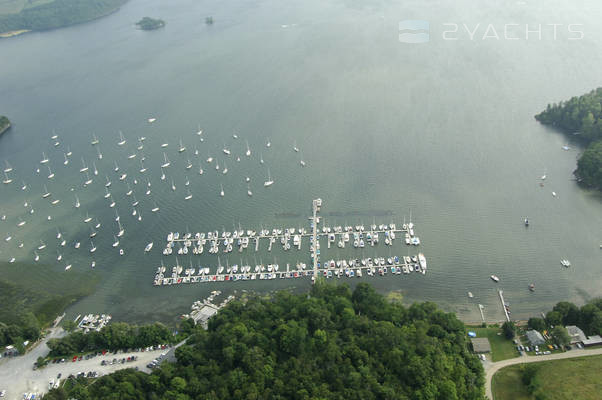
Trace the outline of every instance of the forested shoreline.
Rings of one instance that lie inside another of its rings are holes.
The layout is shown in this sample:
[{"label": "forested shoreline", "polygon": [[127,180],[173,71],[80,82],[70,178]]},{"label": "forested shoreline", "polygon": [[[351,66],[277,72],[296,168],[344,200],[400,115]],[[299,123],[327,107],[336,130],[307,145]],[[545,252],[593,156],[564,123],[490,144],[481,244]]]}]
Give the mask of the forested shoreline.
[{"label": "forested shoreline", "polygon": [[164,363],[149,375],[131,369],[119,371],[95,380],[77,379],[49,392],[45,399],[77,398],[81,400],[102,398],[173,399],[392,399],[484,399],[484,373],[479,359],[469,352],[463,323],[452,314],[441,311],[432,303],[414,304],[407,308],[397,303],[389,303],[368,284],[359,284],[353,292],[345,285],[332,285],[318,282],[309,293],[296,295],[286,291],[278,292],[273,299],[250,298],[246,303],[233,301],[211,320],[207,332],[196,326],[186,344],[176,350],[177,363]]},{"label": "forested shoreline", "polygon": [[545,110],[535,116],[536,120],[544,124],[555,126],[567,133],[575,134],[584,141],[587,147],[579,159],[575,173],[576,177],[587,186],[602,190],[602,88],[598,88],[579,97],[573,97],[569,100],[559,103],[549,104]]},{"label": "forested shoreline", "polygon": [[93,20],[111,13],[118,9],[128,0],[55,0],[50,2],[29,8],[24,9],[18,13],[0,15],[0,33],[25,30],[26,31],[39,31],[53,29],[68,26]]}]

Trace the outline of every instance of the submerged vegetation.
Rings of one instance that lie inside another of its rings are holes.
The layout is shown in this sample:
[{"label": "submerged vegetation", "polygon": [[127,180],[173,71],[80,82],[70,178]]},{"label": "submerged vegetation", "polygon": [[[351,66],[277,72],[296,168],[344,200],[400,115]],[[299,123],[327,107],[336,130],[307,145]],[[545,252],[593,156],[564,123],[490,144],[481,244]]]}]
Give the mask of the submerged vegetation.
[{"label": "submerged vegetation", "polygon": [[[92,292],[96,282],[94,275],[73,273],[67,282],[60,276],[44,267],[21,264],[0,263],[0,312],[0,346],[12,344],[18,345],[25,340],[36,340],[39,336],[42,328],[49,325],[59,313],[69,305]],[[23,275],[29,276],[27,280],[22,279]]]},{"label": "submerged vegetation", "polygon": [[11,125],[9,119],[5,116],[0,115],[0,134],[1,134],[8,129]]},{"label": "submerged vegetation", "polygon": [[572,98],[568,101],[555,104],[549,104],[545,110],[535,116],[538,121],[544,124],[555,126],[568,133],[577,134],[589,145],[578,161],[578,167],[575,174],[585,185],[602,190],[602,87],[581,96]]},{"label": "submerged vegetation", "polygon": [[158,29],[164,26],[165,26],[165,22],[163,20],[159,19],[154,19],[149,17],[145,17],[136,23],[136,24],[140,29],[145,30],[151,30]]},{"label": "submerged vegetation", "polygon": [[483,369],[478,359],[468,351],[464,325],[452,314],[442,312],[432,303],[415,304],[406,308],[397,302],[389,303],[369,285],[360,283],[352,293],[347,285],[337,286],[317,283],[309,294],[295,295],[285,291],[279,292],[271,300],[252,298],[245,303],[233,301],[210,320],[208,332],[197,328],[186,344],[176,350],[176,364],[164,363],[149,376],[130,369],[102,377],[96,381],[78,380],[51,391],[45,398],[50,399],[75,398],[82,400],[95,398],[188,399],[483,399]]},{"label": "submerged vegetation", "polygon": [[48,1],[39,2],[39,5],[28,6],[15,13],[8,13],[0,15],[0,33],[5,32],[18,31],[22,30],[27,31],[38,31],[58,28],[89,21],[106,15],[116,10],[128,0],[52,0]]}]

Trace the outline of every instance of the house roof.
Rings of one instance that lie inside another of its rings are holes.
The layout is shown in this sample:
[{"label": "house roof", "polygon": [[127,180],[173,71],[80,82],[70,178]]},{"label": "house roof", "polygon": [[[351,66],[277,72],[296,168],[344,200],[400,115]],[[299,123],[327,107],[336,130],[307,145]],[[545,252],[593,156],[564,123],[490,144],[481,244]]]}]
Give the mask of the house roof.
[{"label": "house roof", "polygon": [[488,338],[472,338],[471,340],[473,347],[474,352],[477,353],[486,353],[491,352],[491,347]]}]

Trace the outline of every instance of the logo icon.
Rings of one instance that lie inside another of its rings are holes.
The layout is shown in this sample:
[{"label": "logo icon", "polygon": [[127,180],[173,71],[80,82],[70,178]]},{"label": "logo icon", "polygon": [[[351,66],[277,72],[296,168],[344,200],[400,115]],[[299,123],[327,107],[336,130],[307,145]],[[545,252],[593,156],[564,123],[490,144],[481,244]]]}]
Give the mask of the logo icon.
[{"label": "logo icon", "polygon": [[403,43],[409,43],[413,44],[418,43],[425,43],[430,41],[430,25],[428,21],[422,20],[405,20],[399,22],[399,41]]}]

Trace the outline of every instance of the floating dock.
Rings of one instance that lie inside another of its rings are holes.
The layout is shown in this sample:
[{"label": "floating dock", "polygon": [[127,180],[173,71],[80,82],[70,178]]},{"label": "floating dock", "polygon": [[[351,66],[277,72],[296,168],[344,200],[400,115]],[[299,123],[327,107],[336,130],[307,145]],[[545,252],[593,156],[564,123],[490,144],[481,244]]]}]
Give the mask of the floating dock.
[{"label": "floating dock", "polygon": [[199,283],[281,279],[310,277],[313,283],[320,275],[329,278],[376,276],[384,276],[389,273],[399,275],[417,272],[425,275],[427,268],[426,259],[422,253],[412,256],[393,257],[357,258],[338,260],[331,259],[322,265],[320,261],[320,235],[327,236],[329,249],[331,243],[337,242],[338,248],[344,248],[346,243],[351,242],[354,248],[364,248],[367,242],[371,247],[377,245],[383,233],[385,245],[392,246],[397,234],[405,234],[405,243],[409,245],[420,245],[420,239],[414,235],[414,224],[404,222],[400,230],[394,223],[377,225],[373,224],[367,230],[363,225],[326,227],[319,228],[320,218],[318,214],[322,205],[322,199],[314,199],[312,203],[312,214],[310,218],[310,233],[305,228],[263,229],[258,232],[251,230],[239,230],[231,232],[213,232],[190,234],[170,233],[167,237],[167,245],[163,251],[163,255],[172,255],[174,247],[179,246],[176,254],[187,255],[190,247],[192,254],[203,254],[206,243],[210,245],[209,253],[215,254],[220,253],[220,243],[223,247],[223,252],[228,253],[232,251],[236,242],[240,252],[247,248],[251,239],[255,242],[255,251],[258,251],[260,239],[268,239],[268,251],[272,251],[273,243],[280,242],[285,250],[292,248],[290,242],[292,237],[293,246],[300,250],[302,246],[302,237],[309,237],[309,245],[311,264],[297,263],[294,267],[287,263],[281,270],[279,264],[255,265],[252,271],[250,265],[235,265],[223,267],[218,259],[218,266],[212,268],[199,266],[198,270],[191,266],[185,269],[180,265],[176,256],[176,265],[169,269],[163,265],[157,268],[154,281],[154,286],[171,285],[185,283]]}]

